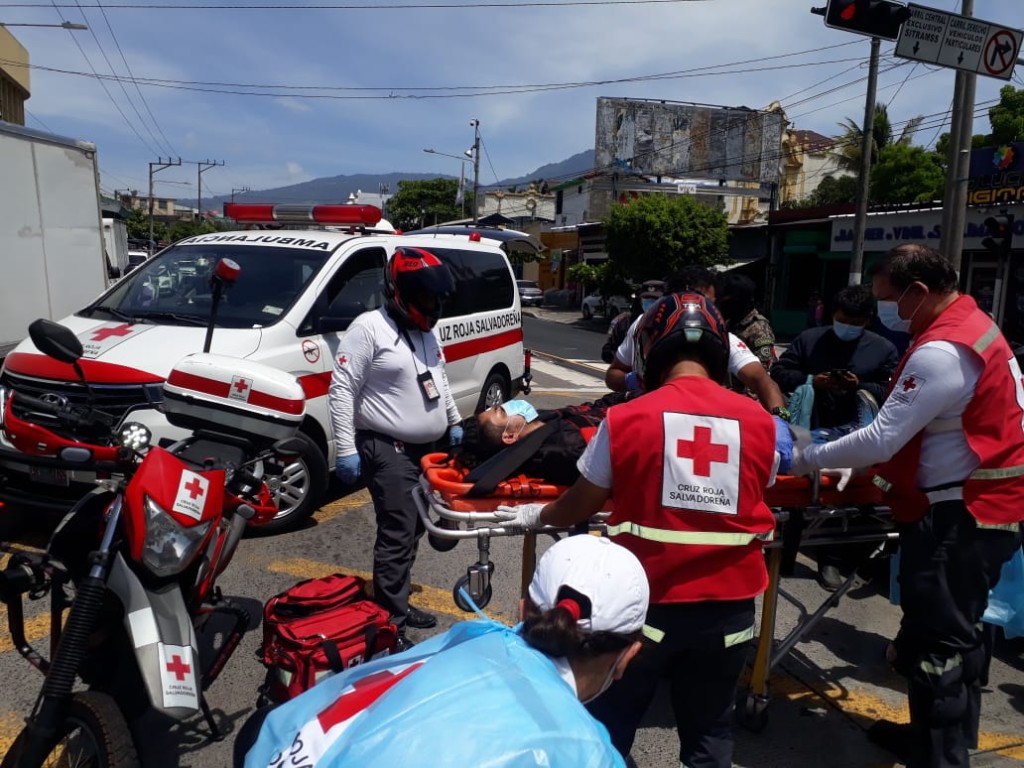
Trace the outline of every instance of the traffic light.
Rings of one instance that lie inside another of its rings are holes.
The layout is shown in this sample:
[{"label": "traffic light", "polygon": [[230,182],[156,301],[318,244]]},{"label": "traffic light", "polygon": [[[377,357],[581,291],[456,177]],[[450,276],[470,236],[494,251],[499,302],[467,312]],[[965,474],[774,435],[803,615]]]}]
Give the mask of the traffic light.
[{"label": "traffic light", "polygon": [[901,26],[910,16],[910,11],[907,6],[892,0],[829,0],[825,12],[825,24],[830,27],[873,37],[895,41],[899,36]]},{"label": "traffic light", "polygon": [[988,217],[984,221],[985,228],[989,236],[982,240],[983,247],[1001,257],[1008,257],[1012,249],[1014,217],[1012,214],[1001,214]]}]

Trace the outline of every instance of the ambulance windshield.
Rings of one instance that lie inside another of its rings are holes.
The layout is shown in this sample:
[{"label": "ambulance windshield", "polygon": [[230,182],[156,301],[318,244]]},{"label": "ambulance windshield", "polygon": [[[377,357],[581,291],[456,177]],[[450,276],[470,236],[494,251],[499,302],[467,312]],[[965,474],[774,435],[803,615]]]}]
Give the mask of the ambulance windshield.
[{"label": "ambulance windshield", "polygon": [[79,314],[91,317],[104,317],[165,324],[206,325],[211,306],[212,294],[210,275],[218,260],[225,257],[232,259],[242,267],[237,282],[225,291],[217,312],[217,326],[233,328],[265,327],[273,324],[281,317],[331,255],[326,250],[272,246],[257,247],[225,243],[211,242],[194,245],[182,244],[173,246],[146,262],[122,280],[107,294]]}]

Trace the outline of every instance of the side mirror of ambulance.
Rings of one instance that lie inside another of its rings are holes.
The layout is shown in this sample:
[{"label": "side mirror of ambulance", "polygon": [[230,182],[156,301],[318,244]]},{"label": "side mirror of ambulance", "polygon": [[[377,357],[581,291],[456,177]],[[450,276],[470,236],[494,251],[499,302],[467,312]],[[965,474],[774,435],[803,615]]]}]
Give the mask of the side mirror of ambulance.
[{"label": "side mirror of ambulance", "polygon": [[72,364],[76,363],[83,355],[83,348],[81,342],[70,329],[48,319],[41,318],[32,322],[29,326],[29,335],[33,343],[42,352],[48,356],[63,363]]}]

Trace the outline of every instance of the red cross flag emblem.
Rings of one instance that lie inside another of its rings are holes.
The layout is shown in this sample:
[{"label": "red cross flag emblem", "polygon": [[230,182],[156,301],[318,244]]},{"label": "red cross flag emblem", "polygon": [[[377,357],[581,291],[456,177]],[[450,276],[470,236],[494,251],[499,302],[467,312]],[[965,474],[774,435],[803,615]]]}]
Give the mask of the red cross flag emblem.
[{"label": "red cross flag emblem", "polygon": [[664,437],[662,504],[667,507],[724,514],[737,514],[740,479],[740,425],[736,419],[679,413],[664,413],[663,417]]},{"label": "red cross flag emblem", "polygon": [[905,404],[911,404],[927,381],[918,375],[911,373],[909,374],[903,374],[894,387],[891,396],[895,399]]},{"label": "red cross flag emblem", "polygon": [[191,666],[183,661],[181,656],[174,654],[171,661],[165,665],[168,672],[174,675],[177,680],[182,681],[185,679],[187,674],[191,672]]}]

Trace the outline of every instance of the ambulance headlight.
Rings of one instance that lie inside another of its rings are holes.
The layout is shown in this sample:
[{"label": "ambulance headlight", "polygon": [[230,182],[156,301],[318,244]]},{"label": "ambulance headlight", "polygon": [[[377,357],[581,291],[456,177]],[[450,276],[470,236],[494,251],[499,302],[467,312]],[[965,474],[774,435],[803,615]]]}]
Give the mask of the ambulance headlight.
[{"label": "ambulance headlight", "polygon": [[173,576],[181,572],[190,565],[196,556],[211,526],[212,520],[189,528],[179,523],[150,497],[144,495],[145,527],[145,536],[142,555],[143,564],[155,575],[162,578]]}]

